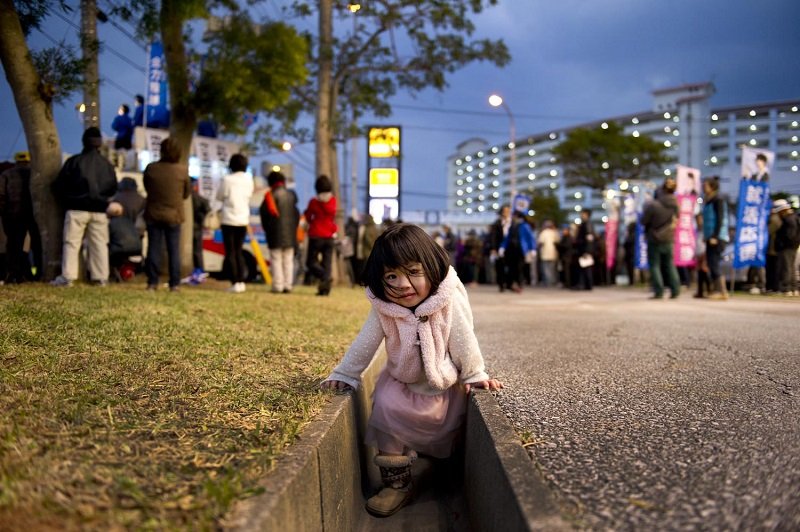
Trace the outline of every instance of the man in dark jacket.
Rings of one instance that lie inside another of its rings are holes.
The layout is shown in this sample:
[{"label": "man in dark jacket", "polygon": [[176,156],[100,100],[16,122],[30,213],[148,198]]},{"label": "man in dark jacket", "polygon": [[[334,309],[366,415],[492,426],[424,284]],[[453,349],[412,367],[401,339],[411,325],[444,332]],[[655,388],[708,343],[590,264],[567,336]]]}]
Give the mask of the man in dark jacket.
[{"label": "man in dark jacket", "polygon": [[497,284],[500,292],[503,292],[506,288],[511,289],[511,280],[507,274],[506,261],[499,251],[503,242],[507,236],[512,223],[511,216],[511,209],[509,205],[502,205],[500,209],[498,219],[492,224],[489,235],[491,254],[491,259],[494,263]]},{"label": "man in dark jacket", "polygon": [[[40,236],[34,216],[30,187],[30,157],[28,152],[18,152],[15,156],[15,166],[0,174],[0,215],[6,236],[6,252],[8,267],[6,282],[13,283],[19,283],[33,279],[41,274],[41,263],[42,257]],[[33,253],[36,275],[32,271],[30,262],[24,251],[24,243],[26,235],[30,236],[31,249]]]},{"label": "man in dark jacket", "polygon": [[294,191],[287,189],[285,185],[286,178],[282,173],[273,171],[266,177],[270,188],[266,193],[260,211],[263,227],[265,232],[270,255],[270,265],[272,277],[272,293],[290,293],[292,288],[294,279],[294,257],[297,240],[297,229],[299,222],[299,211],[297,207],[297,197]]},{"label": "man in dark jacket", "polygon": [[664,274],[671,292],[671,298],[678,298],[680,290],[680,283],[676,267],[673,260],[674,238],[676,222],[679,214],[679,207],[674,195],[676,188],[676,181],[671,178],[666,178],[656,199],[646,205],[642,217],[642,223],[646,231],[647,241],[648,260],[653,291],[652,299],[662,299],[664,294]]},{"label": "man in dark jacket", "polygon": [[591,219],[591,210],[587,209],[583,209],[580,214],[581,224],[579,224],[575,241],[575,248],[578,258],[578,272],[577,289],[592,290],[593,286],[593,275],[594,255],[596,247],[596,236],[593,229]]},{"label": "man in dark jacket", "polygon": [[779,291],[788,296],[800,296],[798,289],[796,257],[800,240],[800,219],[786,199],[779,199],[774,201],[772,212],[780,216],[781,224],[775,235],[775,250],[778,256]]},{"label": "man in dark jacket", "polygon": [[192,193],[193,223],[193,275],[195,278],[204,272],[203,251],[203,233],[205,221],[207,216],[211,211],[211,207],[209,201],[199,194],[199,182],[197,178],[192,177]]},{"label": "man in dark jacket", "polygon": [[99,149],[102,144],[102,135],[97,127],[89,127],[84,133],[82,139],[84,147],[82,153],[71,157],[66,161],[53,185],[53,193],[66,210],[64,225],[64,240],[62,258],[62,274],[51,283],[55,286],[70,286],[78,277],[78,259],[81,246],[86,235],[88,242],[88,267],[93,283],[100,285],[106,285],[109,275],[109,258],[108,254],[109,234],[109,222],[106,212],[110,201],[117,191],[117,181],[114,169],[110,162],[100,154]]}]

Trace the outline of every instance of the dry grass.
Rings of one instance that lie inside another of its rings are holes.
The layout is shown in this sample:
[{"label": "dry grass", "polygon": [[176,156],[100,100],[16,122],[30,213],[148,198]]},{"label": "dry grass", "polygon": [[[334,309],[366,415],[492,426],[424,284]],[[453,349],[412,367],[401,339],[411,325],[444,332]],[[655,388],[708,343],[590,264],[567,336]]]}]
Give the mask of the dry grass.
[{"label": "dry grass", "polygon": [[269,294],[264,286],[251,287],[245,294],[226,294],[220,284],[185,290],[178,294],[146,292],[141,284],[97,288],[81,286],[62,290],[43,286],[0,287],[0,528],[16,530],[213,529],[233,500],[251,495],[259,478],[272,467],[273,461],[327,401],[317,386],[352,340],[369,308],[361,290],[336,289],[329,298],[316,298],[309,287],[287,296]]}]

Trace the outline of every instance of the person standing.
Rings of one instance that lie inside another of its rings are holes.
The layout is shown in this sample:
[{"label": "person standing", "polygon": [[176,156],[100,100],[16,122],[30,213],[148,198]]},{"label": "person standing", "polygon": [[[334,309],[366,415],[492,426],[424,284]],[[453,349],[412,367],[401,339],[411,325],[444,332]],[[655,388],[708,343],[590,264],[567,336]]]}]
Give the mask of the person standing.
[{"label": "person standing", "polygon": [[448,254],[450,258],[450,264],[454,267],[456,267],[457,239],[450,226],[446,225],[442,225],[442,240],[443,238],[442,246]]},{"label": "person standing", "polygon": [[720,264],[723,251],[729,239],[727,205],[719,193],[719,177],[715,176],[703,180],[704,199],[703,206],[703,236],[706,243],[706,260],[711,279],[712,291],[708,298],[718,300],[726,300],[728,296],[725,278],[722,274]]},{"label": "person standing", "polygon": [[558,252],[557,245],[560,241],[560,236],[551,220],[545,220],[543,227],[538,236],[539,254],[541,261],[544,280],[544,285],[551,288],[557,284],[557,270],[556,265],[558,258]]},{"label": "person standing", "polygon": [[775,240],[775,249],[778,256],[779,292],[787,296],[798,296],[797,267],[795,262],[798,248],[800,244],[800,219],[786,199],[779,199],[774,202],[772,212],[780,216],[781,224],[776,233]]},{"label": "person standing", "polygon": [[221,216],[221,226],[226,259],[230,266],[232,286],[227,291],[234,293],[241,293],[246,291],[245,280],[247,270],[242,249],[250,218],[250,211],[249,202],[254,190],[253,178],[247,173],[248,159],[242,154],[234,154],[229,160],[229,168],[232,173],[225,176],[222,180],[217,191],[216,199],[222,203]]},{"label": "person standing", "polygon": [[499,252],[502,243],[506,238],[512,223],[511,216],[511,209],[509,205],[502,205],[500,209],[498,219],[491,225],[490,234],[491,259],[494,263],[495,269],[495,276],[499,291],[503,292],[506,288],[511,289],[511,281],[506,273],[507,265],[505,258]]},{"label": "person standing", "polygon": [[114,119],[111,126],[113,130],[117,133],[114,146],[115,150],[130,150],[132,146],[133,122],[129,114],[130,110],[128,105],[122,104],[118,109],[118,114]]},{"label": "person standing", "polygon": [[680,293],[680,282],[677,270],[673,260],[674,238],[679,209],[677,201],[674,196],[676,188],[676,181],[671,178],[666,178],[657,197],[646,205],[642,217],[642,223],[646,231],[647,241],[648,261],[651,274],[651,283],[653,291],[652,299],[661,299],[664,295],[664,274],[671,293],[671,298],[677,298]]},{"label": "person standing", "polygon": [[317,195],[309,201],[305,214],[308,225],[308,235],[309,239],[307,261],[307,270],[310,275],[319,279],[317,295],[322,296],[329,295],[332,285],[332,259],[337,229],[335,218],[337,203],[336,199],[332,192],[333,188],[331,181],[326,175],[320,175],[315,182],[315,190]]},{"label": "person standing", "polygon": [[144,217],[147,226],[148,246],[146,268],[149,290],[156,290],[158,285],[165,242],[169,267],[169,287],[171,291],[178,291],[180,282],[180,232],[184,217],[183,200],[189,197],[191,190],[188,168],[180,163],[181,151],[176,141],[169,137],[162,141],[160,148],[160,160],[150,164],[145,168],[143,180],[147,196]]},{"label": "person standing", "polygon": [[192,192],[191,196],[192,200],[193,223],[192,244],[193,272],[192,277],[193,282],[199,282],[203,277],[204,272],[203,249],[203,231],[207,216],[211,211],[210,202],[199,193],[199,179],[192,177]]},{"label": "person standing", "polygon": [[522,269],[526,263],[526,258],[535,246],[535,239],[531,228],[525,219],[522,213],[516,211],[513,215],[511,225],[506,236],[500,246],[498,254],[505,260],[506,264],[507,282],[509,282],[512,290],[516,293],[521,293],[523,284],[523,274]]},{"label": "person standing", "polygon": [[144,97],[140,94],[135,95],[135,105],[133,119],[133,127],[143,127],[144,123]]},{"label": "person standing", "polygon": [[88,269],[93,283],[102,286],[107,284],[109,276],[109,221],[106,210],[118,187],[114,166],[98,151],[102,144],[102,135],[97,127],[88,127],[82,136],[83,152],[67,159],[53,184],[53,194],[66,210],[63,235],[62,274],[51,282],[52,286],[66,287],[71,286],[78,277],[79,261],[79,253],[85,236],[88,242]]},{"label": "person standing", "polygon": [[596,236],[593,229],[591,221],[591,210],[587,209],[583,209],[580,214],[581,222],[578,226],[575,241],[575,248],[578,256],[577,289],[592,290],[593,286],[593,277],[594,255],[596,247]]},{"label": "person standing", "polygon": [[[8,267],[6,283],[20,283],[37,278],[41,275],[42,258],[41,241],[37,224],[34,217],[32,200],[30,190],[30,156],[28,152],[17,152],[14,158],[16,165],[0,174],[0,216],[7,239],[6,252]],[[24,251],[25,236],[29,235],[33,260],[31,264]],[[34,275],[32,265],[35,269]]]},{"label": "person standing", "polygon": [[286,180],[285,176],[280,172],[272,171],[267,177],[269,188],[265,195],[260,212],[262,223],[265,233],[270,256],[270,266],[272,277],[272,293],[290,293],[294,282],[294,255],[297,242],[297,230],[300,215],[297,206],[297,197],[294,191],[287,189],[285,184]]}]

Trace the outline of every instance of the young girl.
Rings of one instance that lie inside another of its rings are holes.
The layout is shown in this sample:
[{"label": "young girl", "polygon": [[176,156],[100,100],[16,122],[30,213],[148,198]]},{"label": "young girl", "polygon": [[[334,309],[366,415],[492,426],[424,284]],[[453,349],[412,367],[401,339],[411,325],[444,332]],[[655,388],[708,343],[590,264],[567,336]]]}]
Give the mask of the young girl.
[{"label": "young girl", "polygon": [[381,342],[385,340],[387,363],[375,386],[372,411],[366,436],[366,443],[379,449],[374,463],[379,466],[384,488],[367,501],[367,510],[377,516],[387,516],[396,512],[411,499],[411,464],[420,452],[440,459],[449,456],[465,415],[466,395],[472,387],[499,389],[503,385],[485,372],[483,358],[473,331],[473,320],[465,288],[450,265],[447,253],[422,228],[398,222],[378,237],[364,267],[363,280],[372,308],[363,327],[342,361],[322,384],[323,388],[340,390],[359,387],[360,375],[370,362]]}]

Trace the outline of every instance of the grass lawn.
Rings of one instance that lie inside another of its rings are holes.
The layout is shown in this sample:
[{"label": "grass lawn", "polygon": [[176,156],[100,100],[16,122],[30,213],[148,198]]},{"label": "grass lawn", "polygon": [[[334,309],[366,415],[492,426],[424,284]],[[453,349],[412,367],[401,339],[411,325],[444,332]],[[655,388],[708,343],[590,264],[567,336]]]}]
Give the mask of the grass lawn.
[{"label": "grass lawn", "polygon": [[326,403],[328,395],[318,391],[318,382],[328,374],[356,334],[370,307],[361,289],[335,288],[329,298],[315,297],[313,288],[300,287],[291,295],[271,294],[264,285],[249,285],[246,294],[225,294],[226,283],[211,282],[200,287],[186,287],[179,293],[145,291],[142,283],[132,283],[101,288],[81,285],[58,289],[43,285],[0,286],[0,530],[213,529],[233,500],[251,495],[259,478],[272,468],[274,460]]}]

